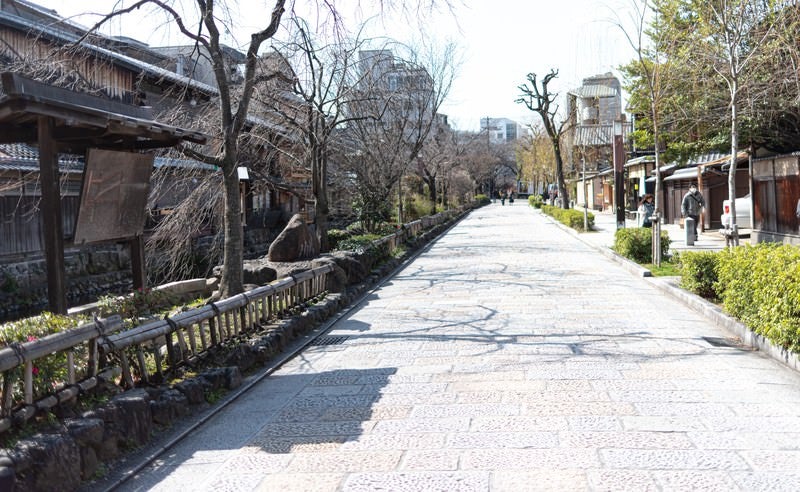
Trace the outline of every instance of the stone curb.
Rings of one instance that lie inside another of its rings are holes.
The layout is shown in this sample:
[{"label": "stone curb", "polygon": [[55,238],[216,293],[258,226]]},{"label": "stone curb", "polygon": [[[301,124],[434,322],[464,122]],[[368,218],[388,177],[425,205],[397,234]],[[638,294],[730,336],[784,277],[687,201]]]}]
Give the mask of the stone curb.
[{"label": "stone curb", "polygon": [[714,322],[715,324],[741,339],[743,345],[759,351],[783,364],[793,370],[800,372],[800,354],[793,353],[772,343],[769,339],[752,331],[746,325],[724,313],[720,307],[702,298],[675,285],[675,277],[657,278],[653,277],[649,282],[653,285],[689,306]]},{"label": "stone curb", "polygon": [[674,284],[674,277],[663,278],[653,277],[651,272],[637,263],[623,257],[606,247],[599,246],[584,239],[579,232],[557,221],[546,214],[541,214],[548,220],[607,257],[619,263],[627,270],[637,276],[646,277],[651,284],[703,315],[715,324],[740,339],[743,345],[761,352],[795,371],[800,372],[800,355],[777,346],[765,337],[754,332],[741,322],[723,312],[721,308],[697,295],[683,289]]}]

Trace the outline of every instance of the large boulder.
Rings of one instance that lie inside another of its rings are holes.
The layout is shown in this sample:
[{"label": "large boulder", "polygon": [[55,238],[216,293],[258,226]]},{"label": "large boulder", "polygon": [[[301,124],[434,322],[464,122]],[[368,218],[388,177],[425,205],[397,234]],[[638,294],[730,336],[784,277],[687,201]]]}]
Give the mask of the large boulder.
[{"label": "large boulder", "polygon": [[301,215],[295,214],[284,229],[272,243],[269,248],[267,258],[270,262],[290,262],[314,258],[319,254],[320,250],[319,242],[312,230],[306,225]]}]

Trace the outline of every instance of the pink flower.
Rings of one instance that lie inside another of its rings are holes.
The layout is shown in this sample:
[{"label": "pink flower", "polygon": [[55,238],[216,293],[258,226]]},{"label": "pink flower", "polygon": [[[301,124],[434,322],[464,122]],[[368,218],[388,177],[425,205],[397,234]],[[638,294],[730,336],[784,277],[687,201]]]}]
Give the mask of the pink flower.
[{"label": "pink flower", "polygon": [[34,376],[38,376],[39,372],[39,368],[35,366],[33,366],[32,369],[32,373]]},{"label": "pink flower", "polygon": [[38,338],[34,336],[30,335],[28,335],[27,340],[29,342],[37,340]]}]

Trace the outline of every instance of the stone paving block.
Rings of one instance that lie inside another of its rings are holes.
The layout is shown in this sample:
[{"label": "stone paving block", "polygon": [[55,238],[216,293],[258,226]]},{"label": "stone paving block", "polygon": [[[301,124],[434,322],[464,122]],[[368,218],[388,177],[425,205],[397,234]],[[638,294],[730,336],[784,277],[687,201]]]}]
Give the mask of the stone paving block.
[{"label": "stone paving block", "polygon": [[346,472],[350,473],[370,471],[390,471],[395,470],[400,460],[402,452],[398,450],[390,451],[343,451],[328,453],[307,453],[294,455],[292,460],[286,468],[286,472],[317,473]]},{"label": "stone paving block", "polygon": [[694,449],[694,444],[685,433],[663,432],[620,432],[616,431],[594,432],[560,432],[558,436],[562,447],[573,448],[611,448],[650,449],[660,448],[669,449]]},{"label": "stone paving block", "polygon": [[498,404],[487,403],[485,404],[478,403],[476,404],[459,404],[437,405],[418,405],[414,407],[411,413],[411,418],[421,419],[426,418],[468,417],[489,416],[503,416],[518,415],[522,412],[520,406],[506,403]]},{"label": "stone paving block", "polygon": [[492,382],[497,381],[517,381],[525,379],[525,373],[522,371],[510,371],[496,372],[492,371],[490,372],[457,372],[436,374],[432,376],[432,382],[471,382],[476,381],[483,382],[488,381]]},{"label": "stone paving block", "polygon": [[465,403],[499,403],[504,400],[506,393],[501,391],[489,391],[483,392],[477,391],[479,392],[463,392],[457,393],[456,399],[456,403],[460,404]]},{"label": "stone paving block", "polygon": [[651,472],[654,479],[660,490],[664,492],[676,492],[690,490],[699,490],[711,492],[727,492],[740,489],[736,483],[728,472],[718,471],[705,471],[685,470],[667,471],[655,470]]},{"label": "stone paving block", "polygon": [[376,399],[375,404],[391,406],[411,406],[419,404],[442,404],[455,403],[458,394],[451,392],[440,392],[431,394],[419,393],[388,393],[382,394]]},{"label": "stone paving block", "polygon": [[242,452],[257,453],[285,454],[294,453],[309,453],[328,452],[335,451],[342,447],[342,444],[358,438],[359,437],[354,435],[326,436],[298,436],[289,438],[261,435],[251,440],[242,448]]},{"label": "stone paving block", "polygon": [[618,416],[569,416],[567,419],[569,431],[595,431],[599,432],[608,431],[622,431],[623,427]]},{"label": "stone paving block", "polygon": [[466,417],[453,417],[449,418],[422,418],[380,421],[374,424],[373,433],[405,433],[428,432],[441,432],[464,431],[468,429],[470,424],[470,418]]},{"label": "stone paving block", "polygon": [[778,416],[789,417],[797,415],[797,403],[760,403],[741,401],[743,402],[728,402],[726,403],[733,413],[739,416],[743,416],[774,417]]},{"label": "stone paving block", "polygon": [[709,429],[704,420],[699,418],[691,417],[647,416],[622,416],[620,419],[625,430],[632,431],[680,432],[699,431],[705,431]]},{"label": "stone paving block", "polygon": [[551,431],[568,430],[569,426],[567,418],[563,416],[519,416],[515,417],[479,417],[471,419],[469,430],[471,432],[503,432],[508,431],[515,432],[538,431]]},{"label": "stone paving block", "polygon": [[537,469],[537,470],[493,472],[491,480],[491,492],[559,492],[588,489],[588,483],[585,471],[581,470],[561,470]]},{"label": "stone paving block", "polygon": [[481,449],[504,448],[553,448],[559,446],[559,437],[557,432],[550,432],[461,432],[459,433],[452,433],[448,436],[447,443],[447,448],[458,449]]},{"label": "stone paving block", "polygon": [[732,431],[741,432],[750,432],[756,429],[763,429],[770,432],[781,432],[796,433],[800,427],[800,416],[772,417],[767,421],[763,418],[746,416],[718,417],[709,416],[701,418],[707,430],[718,432],[728,432]]},{"label": "stone paving block", "polygon": [[506,392],[504,399],[505,403],[524,403],[535,404],[543,402],[608,402],[610,399],[608,393],[603,391],[561,391],[549,389],[547,391],[539,392]]},{"label": "stone paving block", "polygon": [[727,404],[723,404],[700,402],[693,402],[689,403],[672,401],[667,405],[664,403],[638,402],[633,404],[638,414],[649,416],[665,416],[688,417],[717,417],[734,416],[733,412]]},{"label": "stone paving block", "polygon": [[623,379],[621,380],[595,380],[590,382],[591,388],[600,391],[635,391],[639,390],[648,391],[667,391],[676,389],[676,385],[670,380],[649,380]]},{"label": "stone paving block", "polygon": [[742,472],[731,472],[731,476],[743,491],[795,492],[800,489],[800,473],[791,470],[782,472],[752,472],[748,473]]},{"label": "stone paving block", "polygon": [[319,415],[318,420],[323,421],[362,420],[373,420],[398,419],[406,418],[411,414],[412,406],[399,406],[373,405],[369,407],[340,407],[330,408],[324,411]]},{"label": "stone paving block", "polygon": [[357,384],[352,385],[337,385],[315,386],[310,386],[303,389],[297,395],[302,398],[325,396],[330,396],[353,395],[365,392],[365,385]]},{"label": "stone paving block", "polygon": [[800,450],[767,450],[759,449],[757,450],[746,450],[740,451],[740,455],[749,463],[753,470],[758,471],[772,471],[793,470],[800,471]]},{"label": "stone paving block", "polygon": [[405,451],[399,467],[400,470],[419,471],[452,471],[458,469],[459,456],[447,450],[415,450]]},{"label": "stone paving block", "polygon": [[329,492],[338,490],[340,484],[347,475],[343,473],[294,473],[290,474],[274,474],[260,477],[261,481],[253,490],[257,492],[271,492],[275,491],[288,492]]},{"label": "stone paving block", "polygon": [[676,390],[610,390],[608,393],[611,399],[615,401],[621,401],[641,403],[657,403],[661,405],[674,402],[702,402],[706,400],[704,393],[698,390],[688,390],[684,391]]},{"label": "stone paving block", "polygon": [[498,381],[492,382],[488,381],[454,382],[447,384],[448,391],[461,393],[462,392],[500,391],[506,392],[511,391],[543,391],[546,387],[546,381],[533,381],[528,380],[524,381]]},{"label": "stone paving block", "polygon": [[489,490],[489,472],[469,472],[465,471],[447,472],[409,472],[381,473],[357,473],[348,477],[341,488],[342,492],[373,492],[377,490],[383,490],[395,492],[415,492],[423,490],[457,492],[472,492]]},{"label": "stone paving block", "polygon": [[445,444],[447,433],[422,432],[420,433],[377,433],[358,436],[347,441],[341,446],[342,450],[353,451],[380,450],[396,450],[429,449],[443,448]]},{"label": "stone paving block", "polygon": [[615,491],[641,491],[646,492],[651,491],[653,492],[660,491],[652,475],[649,471],[634,470],[587,470],[587,477],[590,490]]},{"label": "stone paving block", "polygon": [[598,401],[596,402],[545,402],[531,403],[524,405],[521,415],[535,415],[552,416],[561,415],[565,416],[582,415],[633,415],[637,413],[633,405],[625,402],[606,402]]},{"label": "stone paving block", "polygon": [[596,450],[578,449],[562,449],[558,448],[540,449],[490,449],[464,450],[461,454],[460,468],[466,470],[489,470],[498,472],[506,470],[524,471],[534,468],[557,469],[575,469],[596,468],[600,466],[600,461]]},{"label": "stone paving block", "polygon": [[394,383],[390,385],[364,385],[361,393],[374,394],[425,394],[441,392],[445,391],[447,387],[447,383]]},{"label": "stone paving block", "polygon": [[258,437],[267,436],[289,437],[294,436],[318,436],[341,435],[356,435],[364,432],[368,432],[375,424],[375,422],[369,421],[337,421],[333,422],[313,422],[291,423],[270,423],[264,426],[259,433]]},{"label": "stone paving block", "polygon": [[599,453],[605,468],[625,468],[645,470],[674,469],[713,470],[748,470],[749,466],[738,453],[724,450],[670,450],[666,449],[652,450],[626,449],[600,449]]}]

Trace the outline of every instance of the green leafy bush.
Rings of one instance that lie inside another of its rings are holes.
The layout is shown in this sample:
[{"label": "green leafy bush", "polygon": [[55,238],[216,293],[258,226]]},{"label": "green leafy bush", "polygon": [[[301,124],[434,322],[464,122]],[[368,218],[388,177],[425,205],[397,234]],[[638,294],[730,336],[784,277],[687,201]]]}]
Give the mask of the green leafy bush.
[{"label": "green leafy bush", "polygon": [[707,299],[716,300],[718,297],[715,285],[717,281],[717,271],[719,255],[715,252],[703,251],[689,251],[682,254],[679,261],[681,274],[680,287]]},{"label": "green leafy bush", "polygon": [[[652,229],[648,228],[624,228],[616,230],[614,242],[613,250],[622,256],[641,264],[652,263]],[[670,243],[668,232],[661,230],[661,247],[662,255],[667,256]]]},{"label": "green leafy bush", "polygon": [[354,235],[339,242],[336,249],[344,251],[363,251],[374,241],[383,236],[376,234],[362,234],[360,235]]},{"label": "green leafy bush", "polygon": [[794,352],[800,352],[800,249],[790,245],[762,243],[755,246],[745,246],[725,250],[719,253],[716,290],[726,312],[739,319],[755,332],[765,336],[777,344]]},{"label": "green leafy bush", "polygon": [[98,305],[102,316],[107,316],[113,314],[118,314],[131,325],[136,325],[141,317],[148,316],[170,307],[178,301],[177,297],[164,290],[150,289],[140,289],[127,296],[104,296],[98,299]]},{"label": "green leafy bush", "polygon": [[479,194],[475,196],[475,201],[479,203],[481,205],[485,205],[490,203],[491,201],[487,195],[483,194]]},{"label": "green leafy bush", "polygon": [[350,231],[338,229],[331,229],[327,232],[330,249],[337,249],[338,244],[342,241],[350,237],[352,234]]},{"label": "green leafy bush", "polygon": [[[540,208],[544,213],[553,217],[560,222],[572,228],[580,231],[584,231],[584,218],[583,211],[572,209],[564,209],[559,207],[544,205]],[[587,217],[588,227],[591,231],[594,225],[594,216],[592,213],[588,213]]]},{"label": "green leafy bush", "polygon": [[[65,331],[77,327],[80,320],[66,316],[45,312],[40,315],[0,325],[0,345],[5,346],[15,343],[31,342],[48,335]],[[34,399],[50,393],[55,389],[56,385],[66,380],[67,374],[67,356],[65,352],[61,352],[34,360],[33,368],[33,393]],[[23,376],[23,365],[8,372],[12,382],[12,388],[14,401],[21,401],[24,395]]]},{"label": "green leafy bush", "polygon": [[528,197],[528,199],[529,205],[533,207],[538,209],[542,208],[543,204],[543,200],[540,194],[533,194]]}]

